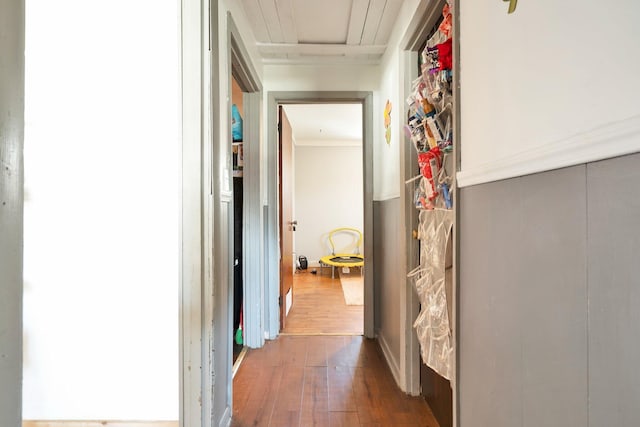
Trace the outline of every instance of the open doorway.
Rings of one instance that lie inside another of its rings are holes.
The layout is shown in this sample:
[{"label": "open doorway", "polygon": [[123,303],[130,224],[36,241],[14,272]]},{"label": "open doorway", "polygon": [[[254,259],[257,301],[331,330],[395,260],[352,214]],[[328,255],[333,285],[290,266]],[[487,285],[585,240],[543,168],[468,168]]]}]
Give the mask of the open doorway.
[{"label": "open doorway", "polygon": [[244,176],[243,178],[244,165],[243,120],[244,114],[243,101],[244,93],[237,80],[232,74],[232,95],[231,100],[232,104],[231,115],[232,143],[232,160],[233,214],[233,314],[232,351],[234,367],[244,349],[243,323],[244,281],[243,267],[244,263],[243,250],[243,239],[244,235],[243,222]]},{"label": "open doorway", "polygon": [[262,87],[256,72],[247,59],[248,55],[233,21],[229,15],[229,55],[231,59],[229,66],[229,78],[228,133],[231,155],[231,161],[233,218],[230,222],[232,241],[231,259],[232,273],[229,278],[229,301],[231,324],[224,339],[231,341],[232,352],[230,354],[234,375],[242,359],[241,353],[244,347],[259,347],[263,344],[264,335],[260,327],[262,315],[259,310],[254,309],[260,305],[261,297],[260,289],[262,264],[260,260],[260,237],[262,202],[260,196],[260,134]]},{"label": "open doorway", "polygon": [[[265,264],[267,268],[267,333],[270,338],[276,338],[280,332],[280,310],[279,301],[281,296],[280,281],[280,250],[278,242],[280,242],[279,187],[278,112],[279,105],[310,104],[346,104],[353,103],[361,105],[363,137],[362,150],[363,202],[363,252],[365,256],[364,271],[364,306],[363,311],[364,335],[369,338],[374,338],[374,308],[373,263],[366,260],[373,259],[373,175],[372,171],[373,159],[372,92],[323,92],[270,92],[268,96],[267,121],[268,125],[267,162],[268,176],[267,205],[265,214],[266,222],[266,240]],[[316,185],[308,191],[314,191]]]},{"label": "open doorway", "polygon": [[283,105],[279,108],[280,152],[280,223],[282,263],[281,270],[281,333],[311,335],[364,335],[364,273],[362,265],[334,268],[321,260],[332,253],[347,254],[363,254],[362,230],[364,226],[363,129],[362,103],[298,103]]},{"label": "open doorway", "polygon": [[[456,425],[454,409],[456,405],[456,275],[455,271],[457,244],[456,213],[459,205],[456,194],[455,172],[457,168],[459,139],[458,117],[459,77],[457,40],[450,3],[445,0],[438,0],[423,7],[420,24],[408,32],[403,41],[405,48],[403,55],[405,97],[408,101],[405,112],[409,145],[401,154],[403,173],[411,196],[403,206],[405,220],[416,233],[413,239],[406,241],[406,250],[414,288],[407,305],[417,334],[407,327],[408,361],[412,368],[407,382],[413,392],[419,391],[428,403],[441,427]],[[437,177],[433,182],[429,181],[431,165],[429,158],[437,158]],[[417,286],[428,281],[441,283],[442,287]],[[440,317],[436,316],[434,301],[440,301]],[[441,233],[431,233],[425,231],[438,228],[445,231]],[[440,348],[435,342],[441,340]]]}]

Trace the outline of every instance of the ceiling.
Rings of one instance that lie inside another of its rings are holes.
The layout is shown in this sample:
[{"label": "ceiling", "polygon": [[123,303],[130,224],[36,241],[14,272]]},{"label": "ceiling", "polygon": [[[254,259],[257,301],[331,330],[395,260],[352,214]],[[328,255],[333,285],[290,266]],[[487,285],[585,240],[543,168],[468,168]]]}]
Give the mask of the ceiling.
[{"label": "ceiling", "polygon": [[295,145],[316,146],[360,146],[362,142],[362,104],[293,104],[283,106],[292,128]]},{"label": "ceiling", "polygon": [[379,62],[384,52],[394,24],[402,4],[402,0],[240,0],[257,41],[257,48],[265,63],[353,63],[374,64]]}]

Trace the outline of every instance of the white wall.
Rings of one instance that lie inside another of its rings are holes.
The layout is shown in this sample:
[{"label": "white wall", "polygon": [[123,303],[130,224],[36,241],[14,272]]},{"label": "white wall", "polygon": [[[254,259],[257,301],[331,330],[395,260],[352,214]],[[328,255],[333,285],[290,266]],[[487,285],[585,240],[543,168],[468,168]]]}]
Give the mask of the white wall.
[{"label": "white wall", "polygon": [[[327,238],[330,230],[340,227],[352,227],[363,231],[363,193],[362,146],[302,146],[298,145],[295,149],[295,189],[294,202],[295,218],[298,222],[295,237],[296,255],[305,255],[311,265],[317,265],[320,258],[331,253]],[[336,239],[336,249],[340,249],[340,240]],[[361,245],[360,252],[364,251]]]},{"label": "white wall", "polygon": [[[384,130],[382,114],[388,93],[380,94],[381,77],[381,66],[361,65],[299,65],[295,66],[281,65],[264,65],[265,91],[372,91],[374,96],[374,200],[384,199],[398,194],[397,180],[394,179],[394,171],[397,171],[397,162],[393,161],[394,155],[397,160],[397,154],[389,150],[384,141]],[[394,128],[402,130],[395,123]],[[391,158],[386,157],[391,152]],[[397,141],[397,135],[393,138]]]},{"label": "white wall", "polygon": [[[264,111],[268,111],[268,93],[275,91],[371,91],[375,94],[379,87],[379,66],[346,64],[342,65],[326,65],[322,64],[310,65],[280,65],[266,64],[263,69],[265,98],[263,99]],[[263,167],[263,186],[262,193],[265,198],[264,202],[266,205],[266,184],[268,180],[268,168]],[[269,128],[265,123],[263,127],[263,141],[267,141]],[[263,149],[264,157],[262,162],[266,162],[266,149]]]},{"label": "white wall", "polygon": [[640,3],[633,0],[602,2],[571,0],[559,2],[551,0],[519,2],[515,14],[507,14],[507,4],[491,0],[460,2],[462,169],[459,180],[463,186],[615,156],[640,149],[640,139],[634,138],[640,131],[640,108],[634,95],[640,94],[640,58],[637,53],[640,30],[636,21],[640,13]]},{"label": "white wall", "polygon": [[177,2],[62,0],[54,3],[40,0],[27,2],[26,58],[25,217],[24,372],[24,419],[87,419],[178,420],[178,264],[180,127],[179,8]]},{"label": "white wall", "polygon": [[379,67],[370,65],[328,65],[324,64],[310,65],[280,65],[266,64],[264,68],[264,75],[265,91],[372,91],[378,89]]},{"label": "white wall", "polygon": [[[353,65],[349,64],[339,65],[280,65],[266,64],[263,69],[265,95],[274,91],[371,91],[375,93],[379,87],[379,67],[368,65]],[[263,170],[263,193],[266,203],[266,186],[269,172],[265,166]],[[263,127],[263,141],[267,141],[269,128],[265,123]],[[263,98],[264,112],[268,111],[268,95]],[[262,151],[266,157],[266,148]],[[262,158],[265,163],[266,158]]]},{"label": "white wall", "polygon": [[[374,200],[387,200],[399,197],[404,190],[400,170],[400,144],[405,144],[404,132],[403,128],[406,122],[406,114],[407,106],[404,95],[402,78],[404,74],[404,69],[401,60],[401,53],[405,48],[401,41],[415,16],[420,2],[415,0],[404,2],[389,40],[388,48],[382,60],[379,87],[379,91],[375,94],[374,103],[374,161],[375,165],[374,186]],[[385,138],[385,132],[383,114],[387,99],[392,103],[391,120],[391,141],[388,145]]]},{"label": "white wall", "polygon": [[[374,200],[387,200],[399,197],[402,188],[400,182],[400,144],[404,143],[403,129],[405,104],[400,95],[399,76],[399,55],[396,49],[391,59],[383,68],[379,92],[375,94],[374,101]],[[388,145],[386,140],[383,114],[387,99],[392,103],[391,120],[391,139]]]}]

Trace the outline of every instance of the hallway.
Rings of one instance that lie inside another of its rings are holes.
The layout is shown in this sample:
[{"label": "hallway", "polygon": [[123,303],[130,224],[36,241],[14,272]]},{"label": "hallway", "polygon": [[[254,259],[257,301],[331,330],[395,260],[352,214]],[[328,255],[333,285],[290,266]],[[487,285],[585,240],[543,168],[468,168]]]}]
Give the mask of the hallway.
[{"label": "hallway", "polygon": [[234,380],[233,413],[232,426],[271,426],[276,427],[299,426],[349,426],[439,427],[423,398],[405,395],[397,386],[375,341],[366,339],[361,336],[281,336],[276,340],[267,342],[262,349],[248,351]]}]

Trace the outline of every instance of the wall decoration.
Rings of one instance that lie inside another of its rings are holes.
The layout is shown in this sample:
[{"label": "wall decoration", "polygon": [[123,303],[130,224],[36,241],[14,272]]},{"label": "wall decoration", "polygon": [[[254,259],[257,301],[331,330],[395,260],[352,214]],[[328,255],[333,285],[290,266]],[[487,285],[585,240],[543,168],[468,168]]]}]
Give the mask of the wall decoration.
[{"label": "wall decoration", "polygon": [[517,4],[517,0],[502,0],[505,2],[509,2],[509,4],[508,13],[510,14],[514,12],[516,8]]},{"label": "wall decoration", "polygon": [[387,100],[384,111],[384,125],[386,130],[385,133],[385,138],[388,145],[390,145],[391,141],[391,119],[390,114],[392,110],[392,106],[391,101]]}]

